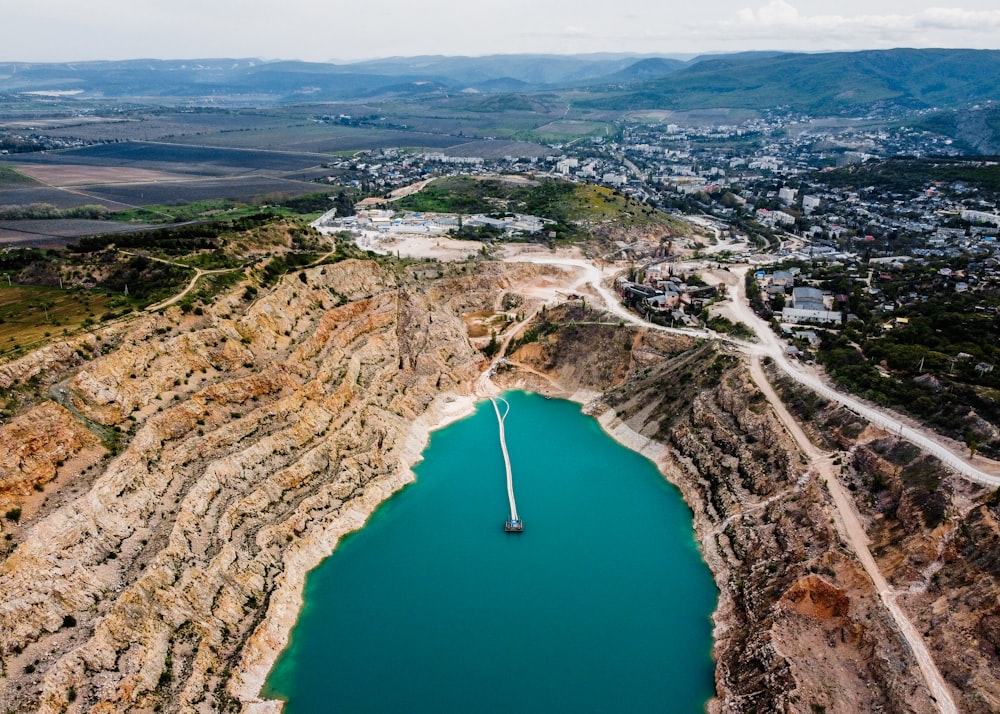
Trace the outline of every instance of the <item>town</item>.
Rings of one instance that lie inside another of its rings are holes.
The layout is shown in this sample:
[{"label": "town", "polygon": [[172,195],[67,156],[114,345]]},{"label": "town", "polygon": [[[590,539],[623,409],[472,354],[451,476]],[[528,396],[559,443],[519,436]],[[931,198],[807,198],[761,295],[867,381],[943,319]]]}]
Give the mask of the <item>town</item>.
[{"label": "town", "polygon": [[[622,123],[616,136],[596,136],[568,145],[553,144],[547,154],[493,158],[383,149],[364,152],[334,164],[327,180],[360,197],[356,214],[327,216],[328,228],[352,231],[362,247],[373,248],[402,235],[458,236],[460,227],[486,227],[496,239],[550,242],[550,222],[543,217],[508,214],[437,215],[396,210],[386,200],[397,188],[441,176],[557,178],[599,186],[689,220],[695,239],[677,237],[658,246],[618,245],[630,266],[614,284],[623,303],[650,322],[666,326],[706,328],[738,338],[752,337],[751,331],[725,311],[726,285],[702,279],[705,269],[748,263],[746,293],[753,309],[787,340],[787,356],[821,364],[836,384],[880,404],[903,409],[970,445],[995,443],[999,436],[990,424],[1000,420],[988,393],[999,388],[997,338],[1000,334],[1000,217],[995,162],[954,158],[957,150],[934,132],[909,128],[830,128],[807,117],[775,115],[738,124],[693,127],[655,121]],[[955,411],[972,401],[972,414]]]}]

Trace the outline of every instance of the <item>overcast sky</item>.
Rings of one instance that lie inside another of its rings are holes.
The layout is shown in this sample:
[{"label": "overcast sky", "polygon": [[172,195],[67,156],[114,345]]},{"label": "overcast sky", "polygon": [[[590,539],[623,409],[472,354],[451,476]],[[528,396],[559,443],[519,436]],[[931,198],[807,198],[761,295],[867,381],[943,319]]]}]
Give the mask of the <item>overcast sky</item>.
[{"label": "overcast sky", "polygon": [[667,54],[774,49],[803,51],[921,47],[1000,48],[1000,11],[995,0],[956,0],[960,7],[943,7],[943,0],[721,0],[712,2],[684,0],[395,0],[92,0],[32,0],[13,3],[0,15],[0,61],[60,61],[141,58],[250,57],[320,61],[430,54],[465,55],[540,53],[624,52]]}]

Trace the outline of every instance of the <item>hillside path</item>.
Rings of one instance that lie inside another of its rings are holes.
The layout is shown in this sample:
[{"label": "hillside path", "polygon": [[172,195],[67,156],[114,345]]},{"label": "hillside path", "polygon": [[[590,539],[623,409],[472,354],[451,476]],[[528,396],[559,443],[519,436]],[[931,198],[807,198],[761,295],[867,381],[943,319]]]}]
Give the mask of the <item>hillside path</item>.
[{"label": "hillside path", "polygon": [[151,312],[161,310],[174,304],[182,299],[193,290],[199,279],[206,275],[224,273],[243,269],[241,268],[231,268],[213,269],[207,270],[198,268],[178,262],[150,256],[146,256],[120,249],[120,253],[137,257],[143,257],[156,262],[183,268],[194,270],[195,274],[186,286],[178,293],[173,296],[155,304],[147,306],[144,310]]},{"label": "hillside path", "polygon": [[957,714],[958,710],[949,689],[935,663],[921,635],[897,603],[897,594],[888,583],[878,567],[869,547],[869,540],[853,500],[840,482],[837,468],[832,462],[834,454],[821,452],[808,438],[797,421],[789,412],[767,379],[757,355],[751,355],[750,360],[750,374],[769,402],[777,415],[828,489],[837,510],[837,524],[842,536],[870,578],[880,599],[907,643],[920,669],[921,674],[942,714]]}]

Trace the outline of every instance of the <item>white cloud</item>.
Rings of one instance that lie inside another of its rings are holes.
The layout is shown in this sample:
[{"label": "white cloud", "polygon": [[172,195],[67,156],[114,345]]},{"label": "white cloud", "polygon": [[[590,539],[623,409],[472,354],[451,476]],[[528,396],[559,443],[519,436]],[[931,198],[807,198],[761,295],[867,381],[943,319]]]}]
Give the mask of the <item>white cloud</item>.
[{"label": "white cloud", "polygon": [[1000,10],[984,11],[968,11],[956,8],[929,8],[914,16],[918,27],[958,30],[991,31],[1000,28]]},{"label": "white cloud", "polygon": [[792,5],[784,0],[774,0],[757,9],[745,8],[736,13],[735,19],[722,23],[722,25],[751,27],[767,29],[771,28],[789,31],[802,30],[810,32],[826,30],[866,29],[877,28],[899,31],[911,31],[923,29],[936,29],[987,32],[1000,27],[1000,10],[970,11],[958,8],[927,8],[908,15],[900,14],[869,15],[865,14],[850,16],[830,14],[803,15]]},{"label": "white cloud", "polygon": [[783,0],[771,0],[773,1],[755,11],[746,7],[738,13],[739,22],[750,24],[755,24],[763,26],[786,25],[792,25],[800,21],[800,14],[796,8]]},{"label": "white cloud", "polygon": [[708,42],[711,37],[746,47],[756,43],[758,48],[821,49],[908,46],[975,47],[988,48],[997,46],[996,30],[1000,29],[1000,10],[971,10],[935,7],[919,9],[906,13],[866,14],[844,14],[804,13],[787,0],[773,0],[756,8],[744,7],[723,21],[692,23],[688,28]]},{"label": "white cloud", "polygon": [[506,0],[502,3],[469,3],[458,0],[367,0],[362,4],[309,0],[233,0],[65,0],[31,0],[6,9],[3,18],[4,41],[0,47],[0,60],[40,61],[135,57],[183,57],[253,56],[316,59],[421,54],[476,54],[533,52],[590,52],[695,53],[720,51],[866,49],[899,46],[1000,48],[1000,12],[997,0],[957,0],[963,7],[940,7],[949,0],[741,0],[669,3],[658,0],[617,0],[612,12],[599,0],[574,0],[571,18],[562,0]]}]

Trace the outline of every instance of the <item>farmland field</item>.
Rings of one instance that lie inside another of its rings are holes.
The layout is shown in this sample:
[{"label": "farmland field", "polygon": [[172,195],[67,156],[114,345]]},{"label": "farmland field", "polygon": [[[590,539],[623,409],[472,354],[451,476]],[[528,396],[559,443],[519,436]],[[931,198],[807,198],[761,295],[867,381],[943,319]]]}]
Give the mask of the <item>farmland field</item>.
[{"label": "farmland field", "polygon": [[127,141],[118,143],[102,144],[76,149],[43,153],[39,152],[8,157],[12,164],[73,164],[99,166],[131,166],[155,170],[167,170],[204,175],[224,175],[237,171],[243,172],[248,170],[291,171],[314,167],[330,159],[322,154],[286,152],[252,149],[225,148],[179,144]]},{"label": "farmland field", "polygon": [[8,165],[0,165],[0,185],[9,186],[9,185],[20,186],[32,185],[36,183],[33,179],[21,172]]},{"label": "farmland field", "polygon": [[100,142],[128,140],[177,140],[183,137],[201,134],[224,135],[230,132],[246,132],[273,126],[283,126],[297,119],[283,112],[272,115],[255,111],[181,111],[160,110],[155,112],[141,111],[113,117],[62,117],[54,120],[32,116],[19,121],[4,122],[4,127],[13,130],[30,126],[41,128],[46,134],[59,137],[82,139],[89,142]]},{"label": "farmland field", "polygon": [[0,247],[61,247],[79,237],[98,234],[128,232],[146,229],[151,226],[143,224],[126,224],[118,222],[81,219],[55,219],[29,220],[0,221]]},{"label": "farmland field", "polygon": [[539,127],[531,131],[531,135],[547,141],[564,141],[587,136],[602,135],[609,131],[614,131],[614,126],[608,123],[599,122],[568,120],[557,120]]},{"label": "farmland field", "polygon": [[169,173],[133,167],[80,165],[70,164],[62,165],[25,164],[18,167],[18,172],[47,185],[60,187],[112,183],[124,183],[180,180],[192,178],[183,174]]},{"label": "farmland field", "polygon": [[87,193],[108,202],[117,202],[119,206],[174,205],[210,199],[227,199],[235,201],[254,203],[272,196],[295,197],[322,190],[322,186],[314,183],[262,176],[247,176],[180,182],[131,184],[88,187]]},{"label": "farmland field", "polygon": [[[411,131],[381,129],[376,127],[359,127],[319,124],[276,127],[252,132],[237,132],[221,135],[187,136],[184,140],[192,144],[221,145],[258,150],[257,147],[323,154],[354,150],[404,147],[427,148],[443,148],[460,143],[464,140],[451,135]],[[328,155],[319,160],[330,160]]]},{"label": "farmland field", "polygon": [[48,187],[29,186],[17,188],[4,184],[0,189],[0,206],[21,206],[36,203],[49,204],[60,209],[67,209],[87,205],[103,205],[112,210],[117,210],[124,207],[108,200],[103,200],[79,190],[72,190]]},{"label": "farmland field", "polygon": [[450,156],[481,157],[487,159],[498,159],[508,155],[542,157],[553,152],[547,147],[537,144],[517,141],[497,140],[481,140],[455,145],[442,152]]}]

